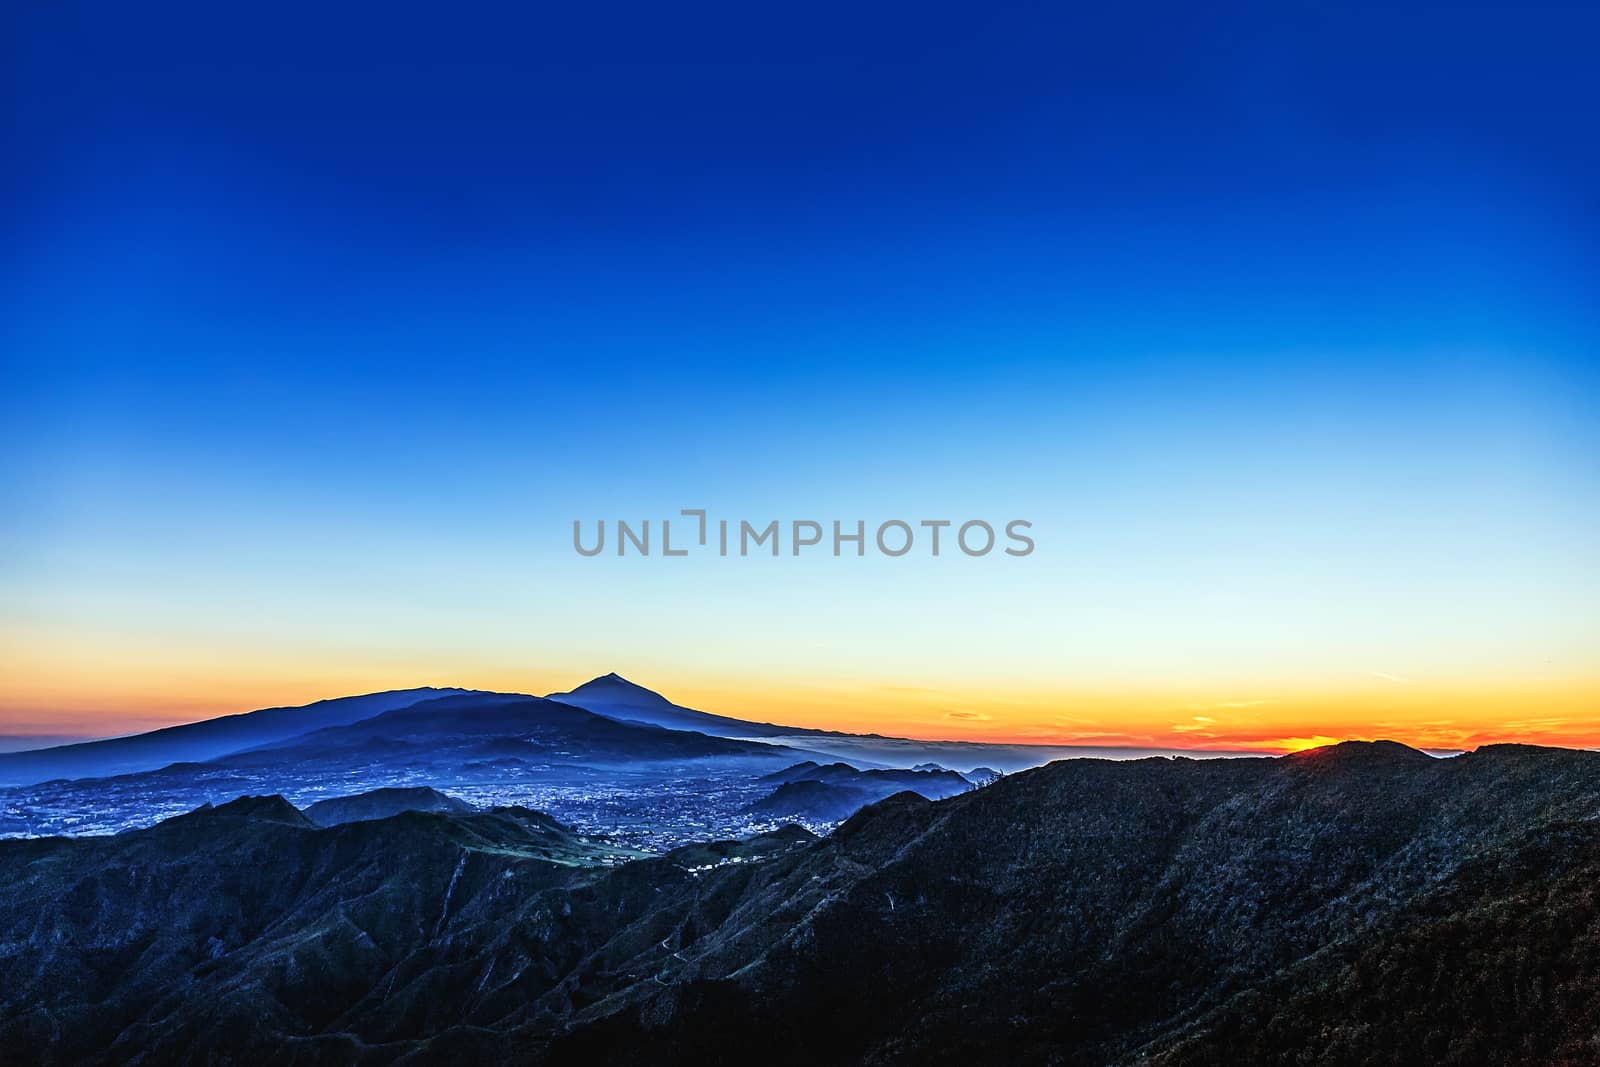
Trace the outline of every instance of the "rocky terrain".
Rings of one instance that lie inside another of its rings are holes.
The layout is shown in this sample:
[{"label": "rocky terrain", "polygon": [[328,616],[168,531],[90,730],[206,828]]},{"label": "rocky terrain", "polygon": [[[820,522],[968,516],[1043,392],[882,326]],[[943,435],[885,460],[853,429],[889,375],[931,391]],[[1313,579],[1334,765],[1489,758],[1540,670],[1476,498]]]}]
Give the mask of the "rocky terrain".
[{"label": "rocky terrain", "polygon": [[1336,746],[1282,759],[1062,761],[936,803],[905,792],[869,807],[820,840],[800,829],[640,858],[525,809],[401,815],[320,829],[281,798],[242,799],[114,837],[0,842],[0,1060],[23,1063],[225,1062],[356,1063],[942,1063],[1135,1064],[1338,1063],[1594,1063],[1600,1046],[1600,753],[1496,745],[1446,760],[1382,742]]}]

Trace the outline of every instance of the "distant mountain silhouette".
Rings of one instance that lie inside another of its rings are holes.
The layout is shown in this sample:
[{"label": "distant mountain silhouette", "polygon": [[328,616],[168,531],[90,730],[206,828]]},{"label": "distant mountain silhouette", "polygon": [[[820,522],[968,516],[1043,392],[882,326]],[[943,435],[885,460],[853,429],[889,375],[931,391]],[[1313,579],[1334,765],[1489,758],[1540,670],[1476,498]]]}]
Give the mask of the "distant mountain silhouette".
[{"label": "distant mountain silhouette", "polygon": [[973,789],[973,784],[957,773],[942,768],[921,770],[860,770],[842,762],[820,765],[814,761],[805,761],[763,777],[761,781],[776,784],[777,788],[769,795],[750,806],[751,813],[777,818],[793,818],[816,822],[842,821],[868,805],[903,791],[909,791],[931,800],[946,798]]},{"label": "distant mountain silhouette", "polygon": [[472,805],[429,787],[382,788],[344,797],[331,798],[313,803],[304,809],[304,815],[318,826],[330,826],[343,823],[385,818],[408,811],[417,811],[464,814],[475,810]]},{"label": "distant mountain silhouette", "polygon": [[[863,768],[912,765],[935,753],[949,766],[984,759],[1008,770],[1032,766],[1054,757],[1097,754],[1099,750],[954,742],[929,742],[777,725],[704,712],[674,704],[664,696],[612,673],[546,698],[455,688],[420,688],[330,699],[299,707],[271,708],[176,726],[135,735],[15,752],[0,752],[0,787],[31,785],[55,779],[101,778],[154,770],[176,764],[206,762],[258,749],[281,748],[323,730],[351,725],[423,702],[453,697],[495,706],[509,700],[546,699],[620,723],[696,733],[716,738],[766,740],[787,745],[795,754],[847,760]],[[317,743],[344,744],[357,734],[320,734]],[[439,707],[437,711],[463,712],[465,704]],[[380,731],[367,734],[369,743],[381,744]],[[315,753],[314,745],[303,748],[303,753]]]},{"label": "distant mountain silhouette", "polygon": [[60,778],[104,777],[159,768],[173,763],[202,761],[257,746],[276,742],[325,727],[343,725],[432,698],[464,694],[468,690],[425,687],[324,700],[303,706],[271,708],[185,724],[135,735],[0,755],[0,785],[25,785]]},{"label": "distant mountain silhouette", "polygon": [[471,693],[422,701],[346,725],[318,730],[230,756],[228,765],[266,765],[276,762],[345,759],[352,750],[376,752],[406,747],[435,760],[449,753],[468,758],[496,758],[521,754],[577,760],[646,760],[771,754],[776,758],[786,751],[755,742],[734,740],[691,731],[620,721],[554,700],[515,694]]},{"label": "distant mountain silhouette", "polygon": [[680,730],[693,730],[718,736],[754,738],[829,733],[821,731],[756,722],[686,708],[675,704],[662,695],[628,680],[614,672],[586,682],[569,692],[548,694],[548,699],[579,707],[617,720],[642,723]]},{"label": "distant mountain silhouette", "polygon": [[938,799],[971,789],[971,783],[955,772],[928,763],[922,766],[929,769],[859,769],[845,762],[835,762],[824,765],[808,759],[762,777],[762,782],[785,783],[812,781],[843,785],[878,783],[921,792],[926,789],[938,792],[937,796],[927,794],[929,799]]}]

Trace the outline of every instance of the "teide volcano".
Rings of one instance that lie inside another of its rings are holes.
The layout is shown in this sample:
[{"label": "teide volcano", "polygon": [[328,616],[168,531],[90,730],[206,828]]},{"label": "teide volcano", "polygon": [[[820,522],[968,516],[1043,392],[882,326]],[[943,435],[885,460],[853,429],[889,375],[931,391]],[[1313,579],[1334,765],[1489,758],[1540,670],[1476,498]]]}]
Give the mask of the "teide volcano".
[{"label": "teide volcano", "polygon": [[[0,757],[0,775],[11,772],[30,784],[0,794],[0,837],[118,832],[238,795],[281,793],[299,805],[372,790],[433,788],[483,806],[514,804],[542,808],[586,831],[624,833],[632,843],[661,850],[709,836],[738,836],[770,829],[780,820],[799,816],[820,830],[895,790],[894,771],[876,772],[884,766],[913,766],[943,755],[1010,768],[1037,765],[1070,750],[1017,746],[949,745],[776,726],[687,708],[613,673],[551,698],[471,690],[408,690],[246,713],[132,737]],[[758,806],[774,788],[760,777],[809,758],[814,765],[847,761],[849,773],[870,772],[847,789],[838,783],[796,788],[822,794]],[[966,788],[952,775],[942,784],[922,770],[905,781],[932,798]],[[81,777],[33,782],[54,769]]]},{"label": "teide volcano", "polygon": [[752,721],[695,710],[677,705],[660,694],[628,680],[613,672],[593,679],[567,693],[550,693],[548,699],[579,707],[616,720],[652,725],[671,729],[696,731],[723,737],[763,738],[786,736],[823,735],[828,732]]}]

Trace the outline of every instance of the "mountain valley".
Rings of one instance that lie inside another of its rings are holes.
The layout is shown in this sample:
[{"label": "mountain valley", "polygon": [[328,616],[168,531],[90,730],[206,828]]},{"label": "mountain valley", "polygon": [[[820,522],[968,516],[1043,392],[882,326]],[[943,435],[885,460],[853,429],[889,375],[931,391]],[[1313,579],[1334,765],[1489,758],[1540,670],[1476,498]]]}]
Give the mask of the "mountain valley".
[{"label": "mountain valley", "polygon": [[0,841],[0,968],[13,977],[0,1001],[0,1052],[21,1063],[171,1062],[798,1063],[1230,1063],[1590,1063],[1600,1014],[1600,753],[1496,745],[1447,760],[1385,742],[1350,743],[1277,759],[1061,761],[935,802],[903,791],[871,805],[822,838],[794,825],[740,841],[704,842],[649,856],[524,808],[419,812],[320,828],[282,797],[242,798],[118,836]]}]

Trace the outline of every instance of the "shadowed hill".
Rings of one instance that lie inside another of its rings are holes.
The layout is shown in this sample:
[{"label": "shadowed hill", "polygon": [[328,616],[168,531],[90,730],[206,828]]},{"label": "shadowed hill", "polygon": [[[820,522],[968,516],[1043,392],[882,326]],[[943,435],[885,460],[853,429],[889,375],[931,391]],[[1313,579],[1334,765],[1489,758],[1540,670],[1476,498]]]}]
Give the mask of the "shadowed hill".
[{"label": "shadowed hill", "polygon": [[0,969],[16,978],[0,991],[0,1053],[16,1062],[269,1061],[542,1063],[1025,1063],[1049,1064],[1274,1062],[1311,1050],[1325,1062],[1582,1063],[1600,1005],[1594,958],[1600,753],[1497,747],[1442,761],[1377,744],[1276,759],[1063,761],[939,802],[902,792],[862,811],[820,841],[791,829],[746,843],[698,846],[624,864],[536,813],[512,809],[462,816],[417,813],[317,830],[271,801],[221,806],[117,838],[0,842]]},{"label": "shadowed hill", "polygon": [[332,798],[311,804],[304,811],[305,816],[318,826],[328,826],[349,822],[386,818],[407,811],[416,811],[463,814],[476,810],[470,804],[428,787],[383,788],[345,797]]},{"label": "shadowed hill", "polygon": [[771,817],[802,819],[815,822],[829,822],[845,819],[867,805],[902,791],[911,791],[929,799],[944,799],[970,790],[974,787],[966,778],[949,770],[861,770],[841,762],[821,766],[814,761],[805,761],[763,777],[763,782],[778,783],[772,793],[751,805],[751,812]]},{"label": "shadowed hill", "polygon": [[691,758],[711,756],[781,755],[786,751],[755,742],[727,739],[701,733],[619,721],[552,700],[513,694],[492,694],[442,698],[424,701],[347,725],[320,730],[229,757],[230,766],[335,758],[352,749],[409,746],[437,755],[446,749],[492,757],[523,750],[559,753],[568,758],[629,760]]},{"label": "shadowed hill", "polygon": [[1149,1067],[1219,1067],[1240,1063],[1290,1063],[1327,1067],[1356,1063],[1512,1063],[1582,1067],[1600,1058],[1600,824],[1557,823],[1520,837],[1514,844],[1472,856],[1439,885],[1357,940],[1320,954],[1230,1000],[1204,1017],[1171,1048],[1155,1051]]},{"label": "shadowed hill", "polygon": [[[1067,761],[1010,777],[982,790],[932,805],[904,793],[855,815],[765,897],[798,917],[775,941],[752,941],[739,929],[716,932],[669,990],[635,987],[636,1002],[572,1034],[555,1049],[560,1062],[577,1062],[601,1049],[645,1062],[692,1062],[697,1056],[764,1057],[770,1062],[1065,1063],[1131,1062],[1168,1044],[1283,971],[1327,952],[1380,952],[1408,907],[1456,915],[1451,879],[1471,857],[1493,867],[1551,824],[1600,816],[1600,754],[1557,750],[1492,750],[1440,761],[1390,745],[1352,745],[1318,755],[1238,760]],[[1594,1010],[1592,973],[1562,1015],[1544,1020],[1551,1048],[1587,1039],[1580,1025]],[[1547,937],[1539,954],[1521,961],[1522,972],[1561,986],[1565,957]],[[1443,1026],[1474,1027],[1475,1001],[1434,999]],[[1507,953],[1539,929],[1538,914],[1505,912]],[[1592,891],[1570,879],[1549,885],[1568,913],[1584,914]],[[1539,1046],[1503,1045],[1502,1062],[1542,1063]],[[1414,1046],[1380,1027],[1365,1036],[1369,1050]],[[1460,986],[1490,997],[1497,977],[1466,972]],[[1513,879],[1492,892],[1486,907],[1507,907],[1518,887]],[[1420,1062],[1376,1053],[1370,1062]],[[1271,1016],[1251,1014],[1247,1025],[1263,1027]],[[1396,1011],[1391,1027],[1412,1021]]]},{"label": "shadowed hill", "polygon": [[0,785],[26,785],[58,778],[104,777],[154,769],[178,762],[204,761],[252,747],[273,743],[326,727],[344,725],[435,697],[467,694],[466,690],[427,687],[326,700],[303,706],[266,709],[170,727],[136,735],[0,755]]}]

